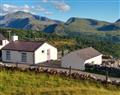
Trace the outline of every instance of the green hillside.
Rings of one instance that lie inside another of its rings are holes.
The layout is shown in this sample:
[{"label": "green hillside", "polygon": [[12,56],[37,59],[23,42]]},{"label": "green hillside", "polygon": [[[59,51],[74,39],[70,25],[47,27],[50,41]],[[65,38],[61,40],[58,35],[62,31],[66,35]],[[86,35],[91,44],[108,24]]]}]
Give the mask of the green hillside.
[{"label": "green hillside", "polygon": [[67,49],[70,51],[72,51],[83,48],[87,47],[91,47],[91,46],[98,50],[99,51],[104,54],[111,55],[115,57],[120,58],[120,35],[116,33],[113,32],[109,33],[100,34],[94,33],[93,34],[89,33],[82,33],[75,35],[71,35],[73,34],[67,35],[65,36],[52,33],[46,33],[38,31],[26,30],[27,31],[23,30],[9,29],[0,29],[1,30],[0,33],[1,33],[7,38],[9,38],[9,33],[6,31],[11,30],[11,35],[15,35],[14,34],[18,35],[20,40],[34,40],[38,41],[40,40],[44,40],[52,44],[58,48],[58,50],[62,50]]},{"label": "green hillside", "polygon": [[111,33],[115,34],[119,34],[120,36],[120,26],[119,22],[113,23],[111,23],[103,21],[96,20],[92,19],[82,18],[73,17],[71,18],[64,24],[60,24],[56,27],[54,32],[58,33],[56,34],[61,34],[62,31],[65,35],[67,32],[68,36],[69,34],[76,35],[77,32],[77,34],[82,33],[87,33],[96,34],[94,33],[100,34],[102,35],[107,33],[110,34],[108,33],[112,34]]},{"label": "green hillside", "polygon": [[44,73],[36,74],[33,72],[28,72],[12,71],[2,70],[4,71],[0,71],[0,95],[120,95],[120,88],[110,85],[106,88],[106,87],[99,83],[91,82],[83,80],[76,80],[63,77],[52,75],[46,74]]},{"label": "green hillside", "polygon": [[95,20],[91,19],[78,18],[74,17],[75,18],[70,18],[66,23],[66,29],[67,31],[76,32],[100,32],[96,30],[98,29],[96,28],[101,27],[105,25],[109,25],[109,23],[108,22],[100,21]]}]

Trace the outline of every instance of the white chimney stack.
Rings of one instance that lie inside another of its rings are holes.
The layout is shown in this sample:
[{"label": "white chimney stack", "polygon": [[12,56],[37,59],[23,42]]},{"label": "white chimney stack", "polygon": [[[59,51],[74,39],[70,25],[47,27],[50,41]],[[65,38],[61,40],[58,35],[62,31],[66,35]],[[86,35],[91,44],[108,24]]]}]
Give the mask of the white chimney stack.
[{"label": "white chimney stack", "polygon": [[17,41],[18,40],[18,36],[17,35],[13,35],[12,37],[12,41]]}]

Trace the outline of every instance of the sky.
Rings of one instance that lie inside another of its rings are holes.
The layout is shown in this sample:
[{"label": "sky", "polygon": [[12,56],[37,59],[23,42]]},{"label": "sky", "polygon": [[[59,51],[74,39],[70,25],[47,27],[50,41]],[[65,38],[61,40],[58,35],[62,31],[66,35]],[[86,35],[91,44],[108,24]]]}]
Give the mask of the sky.
[{"label": "sky", "polygon": [[38,15],[42,16],[46,16],[46,17],[63,21],[67,21],[70,17],[73,17],[88,18],[95,19],[104,21],[113,22],[114,22],[120,18],[120,0],[0,0],[0,15],[4,15],[10,13],[12,13],[18,11],[23,11],[32,13]]}]

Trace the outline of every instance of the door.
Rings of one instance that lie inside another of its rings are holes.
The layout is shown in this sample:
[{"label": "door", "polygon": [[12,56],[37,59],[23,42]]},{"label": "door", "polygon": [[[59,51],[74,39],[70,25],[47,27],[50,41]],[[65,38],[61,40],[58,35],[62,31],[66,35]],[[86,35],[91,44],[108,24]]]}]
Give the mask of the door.
[{"label": "door", "polygon": [[51,57],[50,56],[50,49],[48,49],[47,52],[47,61],[50,61]]}]

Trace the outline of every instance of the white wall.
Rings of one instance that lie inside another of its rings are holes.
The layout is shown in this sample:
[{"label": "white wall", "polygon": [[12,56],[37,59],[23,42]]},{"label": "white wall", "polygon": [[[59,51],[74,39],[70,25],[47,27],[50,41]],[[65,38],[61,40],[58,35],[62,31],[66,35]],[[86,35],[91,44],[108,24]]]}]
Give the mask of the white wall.
[{"label": "white wall", "polygon": [[[44,62],[48,60],[47,55],[47,50],[50,49],[50,60],[57,60],[57,48],[54,47],[49,44],[45,43],[43,45],[35,51],[35,64]],[[42,50],[44,50],[44,53],[42,53]]]},{"label": "white wall", "polygon": [[2,40],[2,45],[0,45],[0,50],[2,48],[10,42],[7,40]]},{"label": "white wall", "polygon": [[12,37],[12,41],[17,41],[18,40],[18,36],[14,35]]},{"label": "white wall", "polygon": [[[2,50],[2,61],[5,62],[10,62],[14,63],[12,62],[17,63],[23,63],[25,62],[21,62],[21,53],[23,52],[15,51],[10,51],[11,55],[11,60],[6,60],[6,50]],[[27,62],[24,63],[33,64],[33,52],[24,52],[27,53]]]},{"label": "white wall", "polygon": [[[70,68],[68,67],[71,66],[71,68],[75,69],[84,70],[85,68],[84,64],[84,60],[81,59],[74,54],[68,55],[70,54],[66,55],[62,58],[62,62],[61,66],[66,68]],[[75,56],[76,56],[76,57],[75,58]]]},{"label": "white wall", "polygon": [[73,54],[69,54],[65,55],[62,59],[62,63],[61,66],[67,68],[69,68],[70,65],[73,69],[76,69],[85,70],[85,65],[86,63],[90,63],[94,62],[94,64],[98,64],[98,65],[102,64],[102,55],[100,55],[98,56],[85,61],[81,59],[80,60],[80,56],[79,58],[74,52]]},{"label": "white wall", "polygon": [[100,55],[98,56],[85,61],[85,63],[92,63],[93,61],[93,64],[97,64],[98,65],[102,64],[102,55]]}]

